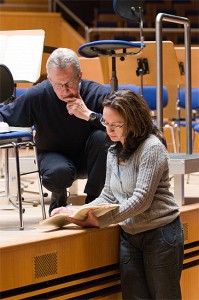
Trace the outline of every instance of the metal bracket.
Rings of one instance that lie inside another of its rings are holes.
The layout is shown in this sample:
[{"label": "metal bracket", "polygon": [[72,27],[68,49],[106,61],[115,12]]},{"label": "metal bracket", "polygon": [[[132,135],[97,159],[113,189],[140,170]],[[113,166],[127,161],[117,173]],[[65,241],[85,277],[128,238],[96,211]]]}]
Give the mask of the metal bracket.
[{"label": "metal bracket", "polygon": [[183,62],[179,62],[179,66],[180,72],[181,75],[185,75],[184,63]]},{"label": "metal bracket", "polygon": [[137,60],[137,64],[138,66],[136,70],[136,75],[138,76],[142,75],[149,74],[149,67],[147,58],[140,58],[138,59]]}]

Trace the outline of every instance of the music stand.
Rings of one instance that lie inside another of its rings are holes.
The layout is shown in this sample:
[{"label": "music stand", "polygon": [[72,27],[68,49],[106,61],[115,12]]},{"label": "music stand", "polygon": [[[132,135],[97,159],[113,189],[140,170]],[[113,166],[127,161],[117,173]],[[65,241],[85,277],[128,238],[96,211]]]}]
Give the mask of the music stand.
[{"label": "music stand", "polygon": [[140,33],[140,39],[142,46],[144,41],[143,32],[143,12],[142,8],[144,0],[113,0],[113,8],[116,14],[122,18],[130,22],[139,23]]},{"label": "music stand", "polygon": [[[118,88],[118,81],[116,73],[116,57],[120,57],[120,60],[124,60],[126,56],[137,55],[142,52],[142,51],[145,46],[143,42],[144,41],[143,34],[143,25],[142,4],[143,0],[113,0],[113,8],[116,14],[117,14],[122,18],[131,22],[135,22],[139,23],[140,27],[140,42],[131,42],[120,40],[106,40],[96,41],[85,44],[80,47],[78,51],[80,55],[90,58],[103,55],[111,56],[112,65],[111,70],[112,68],[112,76],[110,82],[111,87],[111,91],[116,91]],[[139,48],[138,52],[126,52],[130,48]]]}]

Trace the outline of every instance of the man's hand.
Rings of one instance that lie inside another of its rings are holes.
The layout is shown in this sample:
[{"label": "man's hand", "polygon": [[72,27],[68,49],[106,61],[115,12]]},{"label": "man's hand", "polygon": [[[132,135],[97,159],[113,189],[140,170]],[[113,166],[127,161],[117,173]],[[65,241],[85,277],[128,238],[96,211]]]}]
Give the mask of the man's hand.
[{"label": "man's hand", "polygon": [[87,107],[81,97],[79,93],[78,93],[77,97],[70,98],[66,98],[65,101],[67,103],[66,106],[67,109],[69,114],[72,115],[76,116],[78,118],[83,119],[87,121],[89,120],[89,116],[91,112]]}]

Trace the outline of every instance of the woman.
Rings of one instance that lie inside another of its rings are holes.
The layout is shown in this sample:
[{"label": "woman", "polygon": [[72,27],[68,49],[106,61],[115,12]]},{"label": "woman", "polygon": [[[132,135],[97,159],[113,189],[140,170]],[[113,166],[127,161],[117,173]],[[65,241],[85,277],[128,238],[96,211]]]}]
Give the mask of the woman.
[{"label": "woman", "polygon": [[183,235],[182,226],[179,216],[179,209],[170,191],[168,157],[165,139],[161,131],[154,127],[149,109],[142,97],[129,90],[121,90],[108,95],[103,102],[103,117],[101,121],[106,128],[108,136],[113,143],[109,148],[107,160],[106,181],[100,196],[89,204],[112,203],[119,203],[120,207],[96,219],[91,210],[86,221],[78,221],[70,217],[70,208],[55,209],[51,215],[65,212],[68,220],[82,227],[105,227],[111,224],[117,224],[121,225],[120,247],[121,286],[123,299],[159,299],[181,299],[180,280],[183,263]]}]

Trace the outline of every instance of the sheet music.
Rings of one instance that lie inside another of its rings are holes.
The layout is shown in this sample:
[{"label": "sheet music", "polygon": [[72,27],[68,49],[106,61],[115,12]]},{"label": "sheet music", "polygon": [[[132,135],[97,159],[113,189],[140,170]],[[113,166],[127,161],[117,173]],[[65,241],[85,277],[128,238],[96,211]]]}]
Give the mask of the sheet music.
[{"label": "sheet music", "polygon": [[6,65],[10,70],[13,76],[15,82],[36,82],[39,78],[41,70],[42,57],[43,53],[44,37],[44,30],[25,30],[23,31],[0,31],[0,62]]}]

